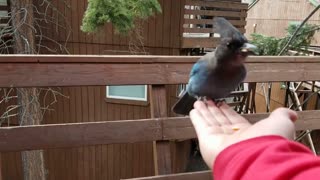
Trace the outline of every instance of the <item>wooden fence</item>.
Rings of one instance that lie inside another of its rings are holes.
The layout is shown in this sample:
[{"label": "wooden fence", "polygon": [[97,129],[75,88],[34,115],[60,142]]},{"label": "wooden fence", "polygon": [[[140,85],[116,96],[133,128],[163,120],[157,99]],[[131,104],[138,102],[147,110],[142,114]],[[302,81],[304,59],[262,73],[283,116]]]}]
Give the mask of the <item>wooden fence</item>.
[{"label": "wooden fence", "polygon": [[215,47],[218,43],[218,38],[213,36],[212,22],[212,18],[217,16],[226,18],[232,24],[239,29],[240,32],[244,33],[245,31],[244,27],[246,24],[246,20],[248,5],[240,2],[231,2],[227,1],[223,2],[194,0],[185,0],[183,33],[182,44],[182,48],[210,48]]},{"label": "wooden fence", "polygon": [[[0,87],[32,87],[55,86],[102,85],[139,84],[149,84],[151,88],[151,119],[99,122],[76,123],[15,127],[0,127],[0,152],[67,147],[77,147],[85,145],[113,144],[120,143],[147,142],[154,141],[155,174],[160,176],[139,179],[211,179],[209,171],[174,175],[165,175],[172,173],[169,140],[196,138],[196,134],[188,117],[168,118],[165,84],[174,84],[187,83],[190,68],[199,57],[183,56],[63,56],[51,56],[47,55],[31,56],[7,55],[9,56],[0,56]],[[266,82],[320,80],[320,60],[315,57],[250,57],[246,63],[248,74],[245,82]],[[300,118],[296,123],[296,130],[315,129],[320,129],[320,123],[318,119],[320,111],[315,110],[311,111],[298,112]],[[246,114],[246,118],[253,123],[269,115],[267,114]]]}]

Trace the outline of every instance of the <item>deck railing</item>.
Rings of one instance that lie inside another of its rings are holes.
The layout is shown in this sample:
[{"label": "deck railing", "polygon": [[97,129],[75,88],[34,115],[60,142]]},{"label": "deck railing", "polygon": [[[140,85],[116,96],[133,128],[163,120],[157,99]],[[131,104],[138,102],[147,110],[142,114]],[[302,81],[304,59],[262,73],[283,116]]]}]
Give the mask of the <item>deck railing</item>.
[{"label": "deck railing", "polygon": [[[156,174],[165,175],[140,179],[174,179],[178,177],[185,179],[210,179],[210,171],[172,175],[169,140],[196,138],[196,134],[188,117],[168,118],[165,84],[178,84],[187,83],[190,69],[199,57],[189,56],[83,56],[61,55],[2,55],[0,59],[0,87],[37,87],[56,86],[119,85],[147,84],[151,86],[151,119],[134,120],[57,124],[0,128],[0,152],[69,147],[76,147],[87,145],[126,143],[155,141],[155,164]],[[245,82],[264,82],[320,80],[320,60],[316,57],[250,57],[245,64],[248,72]],[[320,110],[298,112],[300,118],[296,123],[297,130],[320,129]],[[267,114],[245,114],[246,118],[253,123],[269,115]]]}]

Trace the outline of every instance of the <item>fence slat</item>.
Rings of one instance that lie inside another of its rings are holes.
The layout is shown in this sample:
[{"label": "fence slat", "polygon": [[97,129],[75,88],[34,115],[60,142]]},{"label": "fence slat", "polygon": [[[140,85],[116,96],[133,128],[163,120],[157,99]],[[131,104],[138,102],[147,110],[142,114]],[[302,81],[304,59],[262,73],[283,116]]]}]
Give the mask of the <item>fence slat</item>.
[{"label": "fence slat", "polygon": [[[172,155],[170,149],[170,142],[168,141],[156,141],[158,142],[153,142],[154,158],[154,163],[155,173],[156,175],[171,174],[172,172]],[[152,85],[151,88],[151,94],[150,92],[151,100],[151,117],[153,118],[164,118],[168,116],[167,108],[167,104],[166,89],[165,85]],[[157,119],[155,120],[158,121]]]},{"label": "fence slat", "polygon": [[[213,20],[211,19],[184,19],[184,24],[213,24]],[[232,25],[237,26],[244,26],[246,25],[246,21],[234,20],[228,20]]]},{"label": "fence slat", "polygon": [[[136,56],[132,57],[124,56],[62,56],[0,56],[0,87],[38,87],[71,86],[110,85],[161,84],[176,84],[187,83],[190,70],[194,62],[200,57],[180,56],[182,57],[158,56]],[[262,82],[299,81],[320,80],[320,60],[316,57],[249,57],[245,65],[248,73],[245,82]],[[27,58],[27,63],[22,63],[25,57]],[[9,59],[14,62],[20,62],[16,63],[9,62]],[[90,62],[91,58],[96,61]],[[77,61],[74,58],[79,57]]]},{"label": "fence slat", "polygon": [[[184,32],[189,33],[212,33],[214,32],[212,28],[184,28]],[[238,29],[241,33],[245,33],[245,29],[243,28],[238,28]]]},{"label": "fence slat", "polygon": [[[160,141],[195,138],[196,135],[190,120],[188,117],[180,117],[176,118],[165,118],[157,119],[135,120],[117,121],[95,122],[60,124],[43,125],[33,126],[3,127],[0,128],[0,152],[15,151],[41,149],[55,148],[76,147],[87,145],[109,144],[141,142]],[[320,129],[320,122],[318,117],[320,117],[320,110],[314,110],[312,111],[306,111],[298,112],[299,119],[296,123],[296,130],[316,129]],[[254,123],[261,119],[268,117],[268,114],[248,114],[243,116],[253,123]]]},{"label": "fence slat", "polygon": [[144,177],[128,179],[126,180],[212,180],[212,172],[210,171],[201,171],[199,172],[181,173],[177,174],[165,175],[158,176]]},{"label": "fence slat", "polygon": [[135,120],[133,121],[117,121],[95,122],[80,123],[60,124],[46,125],[30,126],[4,127],[0,128],[0,152],[7,151],[14,151],[38,149],[69,147],[77,147],[85,145],[110,144],[122,143],[145,142],[162,139],[161,125],[159,121],[143,120]]},{"label": "fence slat", "polygon": [[242,12],[226,11],[212,11],[206,10],[208,11],[204,10],[192,10],[186,9],[185,12],[185,14],[192,15],[198,15],[211,16],[228,17],[246,17],[247,15],[247,13],[246,12]]},{"label": "fence slat", "polygon": [[248,9],[248,4],[233,2],[217,2],[203,1],[197,0],[199,1],[191,0],[186,0],[186,5],[199,6],[208,7],[223,8],[227,8],[239,10],[244,10]]},{"label": "fence slat", "polygon": [[218,42],[218,39],[214,38],[183,38],[183,44],[182,42],[183,48],[194,48],[209,47],[213,47],[217,46]]}]

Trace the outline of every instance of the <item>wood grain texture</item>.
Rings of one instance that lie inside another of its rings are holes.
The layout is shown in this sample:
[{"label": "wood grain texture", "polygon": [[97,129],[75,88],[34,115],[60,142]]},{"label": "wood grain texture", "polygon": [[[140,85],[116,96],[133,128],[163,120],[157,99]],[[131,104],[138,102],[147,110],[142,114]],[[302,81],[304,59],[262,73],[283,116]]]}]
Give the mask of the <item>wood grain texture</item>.
[{"label": "wood grain texture", "polygon": [[246,12],[242,12],[228,11],[216,11],[200,10],[194,10],[186,9],[185,12],[185,14],[196,15],[214,16],[231,17],[246,17]]},{"label": "wood grain texture", "polygon": [[[154,156],[154,160],[155,174],[157,175],[168,174],[172,173],[172,160],[170,147],[170,143],[167,141],[156,141],[158,142],[154,142],[153,146]],[[163,118],[168,116],[167,106],[166,87],[163,85],[152,85],[151,88],[151,96],[150,94],[151,100],[151,117],[153,118]],[[155,120],[158,121],[157,119]]]},{"label": "wood grain texture", "polygon": [[[7,56],[13,58],[14,62],[25,58],[30,59],[45,59],[39,63],[17,63],[1,62],[1,59],[6,57],[0,56],[0,87],[32,87],[55,86],[99,85],[153,84],[174,84],[187,83],[190,70],[193,64],[199,57],[194,57],[146,56],[135,56],[131,57],[127,56],[108,56],[104,57],[94,56],[78,56],[86,59],[86,63],[82,62],[80,58],[80,62],[70,61],[73,63],[62,63],[61,60],[70,58],[73,59],[76,57],[70,56]],[[319,58],[313,57],[251,57],[246,61],[247,75],[245,82],[299,81],[316,80],[320,80],[320,62]],[[89,62],[91,57],[96,60],[105,59],[104,62]],[[61,59],[56,63],[49,63],[51,59]]]},{"label": "wood grain texture", "polygon": [[220,2],[214,1],[216,2],[211,1],[207,1],[193,0],[186,0],[186,5],[200,6],[207,7],[223,8],[234,9],[238,9],[240,10],[244,9],[244,10],[248,9],[248,4],[235,2]]},{"label": "wood grain texture", "polygon": [[[184,24],[213,24],[213,20],[211,19],[184,19]],[[237,26],[244,26],[246,25],[246,21],[232,20],[228,20],[232,25]]]},{"label": "wood grain texture", "polygon": [[[0,152],[39,149],[55,148],[62,147],[77,147],[85,145],[92,145],[109,144],[124,143],[143,142],[160,141],[186,139],[196,138],[196,135],[189,117],[178,117],[174,118],[160,118],[140,120],[127,120],[117,121],[95,122],[90,122],[63,124],[42,125],[34,126],[10,127],[4,127],[0,128]],[[320,115],[320,110],[313,110],[298,112],[299,119],[296,123],[296,130],[316,129],[320,129],[320,122],[317,120]],[[260,120],[266,118],[270,114],[245,114],[244,117],[248,119],[251,123],[255,123]]]},{"label": "wood grain texture", "polygon": [[[179,117],[180,118],[176,118],[164,119],[162,123],[163,131],[163,139],[167,140],[176,139],[187,139],[196,138],[196,134],[192,124],[188,116],[183,118]],[[320,122],[319,122],[317,117],[319,117],[320,115],[320,110],[314,110],[312,111],[307,111],[297,112],[298,114],[299,120],[296,121],[296,130],[316,129],[320,129]],[[244,117],[250,121],[248,122],[255,123],[259,121],[267,117],[268,117],[269,114],[245,114]]]},{"label": "wood grain texture", "polygon": [[182,47],[185,48],[193,48],[210,47],[216,47],[218,45],[219,41],[217,38],[183,38],[182,43]]},{"label": "wood grain texture", "polygon": [[[185,33],[214,33],[214,30],[211,28],[200,28],[194,27],[196,28],[185,28],[183,29]],[[238,28],[238,30],[242,33],[246,32],[245,31],[245,29],[243,28]]]},{"label": "wood grain texture", "polygon": [[64,147],[77,147],[85,145],[111,144],[122,143],[145,142],[162,139],[160,121],[140,120],[133,121],[91,122],[81,123],[60,124],[52,125],[27,126],[19,127],[6,127],[0,128],[0,152],[5,151],[15,151],[33,149],[40,149]]},{"label": "wood grain texture", "polygon": [[201,171],[199,172],[183,173],[167,175],[154,176],[148,177],[144,177],[128,179],[126,180],[194,180],[198,179],[199,180],[212,180],[212,172],[210,171]]}]

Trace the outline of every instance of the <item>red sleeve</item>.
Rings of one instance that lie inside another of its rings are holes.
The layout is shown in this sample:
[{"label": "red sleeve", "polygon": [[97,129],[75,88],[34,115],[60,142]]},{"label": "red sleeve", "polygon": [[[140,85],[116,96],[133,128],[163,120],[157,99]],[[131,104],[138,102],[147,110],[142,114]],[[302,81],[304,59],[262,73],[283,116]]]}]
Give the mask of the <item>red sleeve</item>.
[{"label": "red sleeve", "polygon": [[291,141],[279,136],[264,136],[247,140],[246,140],[230,146],[219,154],[215,162],[213,169],[213,175],[215,180],[220,180],[257,179],[261,180],[265,179],[282,180],[288,179],[301,180],[320,178],[320,158],[316,156],[307,148],[301,144]]}]

